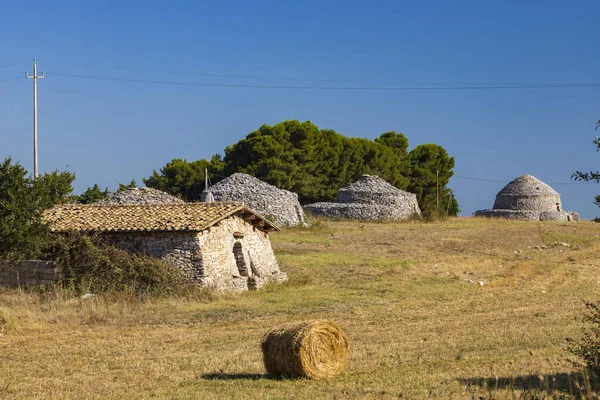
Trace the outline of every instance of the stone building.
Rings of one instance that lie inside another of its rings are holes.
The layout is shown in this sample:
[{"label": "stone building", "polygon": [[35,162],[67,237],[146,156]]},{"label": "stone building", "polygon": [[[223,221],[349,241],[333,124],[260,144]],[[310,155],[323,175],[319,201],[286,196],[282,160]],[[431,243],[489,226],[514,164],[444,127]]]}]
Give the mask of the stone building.
[{"label": "stone building", "polygon": [[497,195],[492,209],[482,210],[475,211],[475,216],[493,217],[497,217],[509,219],[534,220],[578,221],[580,216],[575,212],[563,211],[559,193],[545,183],[531,175],[523,175],[518,177],[506,185]]},{"label": "stone building", "polygon": [[111,205],[66,205],[56,206],[44,212],[44,220],[53,232],[75,231],[85,233],[98,233],[111,242],[124,249],[144,253],[161,259],[179,268],[188,279],[204,287],[213,287],[219,290],[241,291],[250,289],[254,290],[272,281],[282,282],[287,279],[286,274],[281,272],[270,243],[269,232],[278,231],[278,227],[253,210],[240,203],[192,203],[172,204]]},{"label": "stone building", "polygon": [[315,215],[363,220],[404,220],[415,215],[420,215],[420,211],[415,194],[406,192],[399,189],[377,176],[363,175],[359,180],[346,187],[339,189],[335,202],[322,202],[306,205],[305,209]]},{"label": "stone building", "polygon": [[307,225],[303,210],[298,200],[298,194],[278,188],[249,175],[241,173],[235,173],[205,190],[202,194],[202,201],[206,201],[211,193],[215,202],[225,202],[230,201],[239,202],[243,202],[253,209],[272,220],[279,226],[290,226]]}]

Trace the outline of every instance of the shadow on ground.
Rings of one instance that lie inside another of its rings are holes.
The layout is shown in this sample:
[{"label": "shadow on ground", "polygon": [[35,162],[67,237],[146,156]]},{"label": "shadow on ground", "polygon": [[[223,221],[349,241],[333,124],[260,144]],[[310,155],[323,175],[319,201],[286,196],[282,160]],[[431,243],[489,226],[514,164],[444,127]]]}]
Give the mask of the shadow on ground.
[{"label": "shadow on ground", "polygon": [[264,374],[259,374],[237,373],[213,373],[207,374],[200,375],[200,379],[211,380],[221,380],[225,381],[234,380],[257,380],[262,379],[277,380],[281,380],[281,377]]},{"label": "shadow on ground", "polygon": [[541,391],[551,394],[558,392],[566,393],[577,396],[585,395],[588,396],[593,395],[593,398],[597,398],[600,391],[600,379],[581,373],[559,373],[555,374],[535,375],[529,375],[509,377],[491,377],[487,378],[481,377],[458,379],[458,382],[468,387],[472,387],[476,386],[490,390],[508,390],[531,391]]}]

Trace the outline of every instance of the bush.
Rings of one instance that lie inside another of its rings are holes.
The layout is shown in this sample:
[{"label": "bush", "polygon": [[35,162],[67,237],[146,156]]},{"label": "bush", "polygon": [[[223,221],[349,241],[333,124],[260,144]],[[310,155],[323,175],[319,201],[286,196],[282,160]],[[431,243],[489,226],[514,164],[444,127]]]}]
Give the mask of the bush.
[{"label": "bush", "polygon": [[590,372],[600,377],[600,301],[596,302],[585,302],[586,311],[583,316],[583,320],[586,324],[582,329],[582,336],[577,340],[571,339],[567,339],[569,346],[569,351],[583,361],[584,364]]},{"label": "bush", "polygon": [[127,292],[136,295],[144,295],[161,296],[173,294],[187,289],[188,285],[179,271],[175,268],[158,259],[142,254],[133,254],[102,242],[98,237],[74,234],[55,237],[52,247],[47,250],[49,258],[54,260],[59,271],[60,282],[65,288],[73,289],[79,293]]}]

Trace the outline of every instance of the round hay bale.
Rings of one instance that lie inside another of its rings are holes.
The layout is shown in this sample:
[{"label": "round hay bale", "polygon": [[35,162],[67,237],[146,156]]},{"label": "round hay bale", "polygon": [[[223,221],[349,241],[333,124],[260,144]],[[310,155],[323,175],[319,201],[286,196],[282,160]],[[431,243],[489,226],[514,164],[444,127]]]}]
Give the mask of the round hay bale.
[{"label": "round hay bale", "polygon": [[269,374],[283,376],[289,378],[298,378],[303,377],[313,379],[323,379],[332,377],[340,373],[346,364],[349,345],[347,337],[336,324],[325,320],[311,320],[309,321],[290,323],[271,330],[265,335],[261,344],[265,368]]}]

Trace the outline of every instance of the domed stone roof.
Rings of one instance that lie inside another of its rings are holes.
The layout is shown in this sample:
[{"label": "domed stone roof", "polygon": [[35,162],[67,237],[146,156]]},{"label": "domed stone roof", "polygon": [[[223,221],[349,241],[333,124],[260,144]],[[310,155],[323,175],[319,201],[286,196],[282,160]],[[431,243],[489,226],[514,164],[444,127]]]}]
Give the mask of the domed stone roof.
[{"label": "domed stone roof", "polygon": [[137,204],[141,205],[146,204],[163,204],[184,203],[184,201],[167,193],[155,189],[144,187],[137,187],[133,188],[128,188],[116,193],[112,193],[105,199],[99,201],[98,204],[109,205],[116,205]]},{"label": "domed stone roof", "polygon": [[526,174],[518,177],[506,185],[496,196],[542,196],[546,195],[553,196],[559,196],[559,194],[551,187],[534,176]]},{"label": "domed stone roof", "polygon": [[523,175],[518,177],[506,185],[503,189],[499,191],[494,202],[493,209],[489,210],[479,210],[475,212],[475,216],[498,217],[512,219],[535,220],[552,220],[567,221],[580,219],[576,212],[563,212],[560,196],[553,188],[535,177],[531,175]]},{"label": "domed stone roof", "polygon": [[420,211],[415,194],[406,192],[399,189],[377,176],[363,175],[357,181],[346,187],[339,189],[335,202],[322,202],[306,205],[305,209],[316,215],[364,220],[403,220],[415,215],[420,215]]},{"label": "domed stone roof", "polygon": [[353,203],[386,205],[397,204],[402,204],[406,203],[408,199],[416,196],[407,192],[402,191],[378,176],[366,175],[362,175],[357,181],[346,187],[339,189],[336,199],[337,203]]},{"label": "domed stone roof", "polygon": [[497,194],[493,209],[546,212],[562,211],[560,196],[557,192],[548,185],[531,175],[522,175],[512,181],[508,184]]}]

